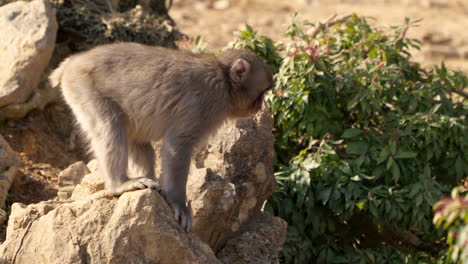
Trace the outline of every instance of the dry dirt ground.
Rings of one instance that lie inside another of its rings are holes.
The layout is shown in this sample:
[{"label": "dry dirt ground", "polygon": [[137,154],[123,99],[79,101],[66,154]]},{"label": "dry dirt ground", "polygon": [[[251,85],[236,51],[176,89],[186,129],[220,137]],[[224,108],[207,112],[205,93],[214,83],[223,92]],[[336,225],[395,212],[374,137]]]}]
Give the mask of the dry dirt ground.
[{"label": "dry dirt ground", "polygon": [[[233,32],[244,28],[244,24],[250,24],[258,31],[275,39],[281,39],[285,26],[297,10],[303,18],[313,22],[324,21],[334,14],[345,15],[354,12],[360,15],[372,17],[374,25],[383,26],[401,24],[406,16],[412,19],[423,19],[417,28],[410,30],[409,36],[425,40],[422,51],[414,53],[415,59],[425,64],[439,64],[443,59],[451,68],[462,70],[468,74],[468,29],[468,0],[356,0],[352,1],[316,0],[279,0],[275,1],[261,0],[219,0],[213,1],[215,7],[199,8],[206,0],[174,0],[170,13],[181,31],[192,37],[200,35],[207,41],[209,50],[215,50],[223,47],[234,38]],[[78,142],[78,150],[69,151],[69,139],[72,128],[72,123],[68,109],[63,105],[52,105],[41,111],[30,113],[27,118],[17,121],[9,121],[0,125],[0,132],[19,155],[23,163],[20,174],[9,195],[8,206],[14,202],[31,203],[54,198],[57,192],[57,178],[59,172],[75,161],[89,159],[83,152],[82,143]]]},{"label": "dry dirt ground", "polygon": [[20,158],[22,163],[19,174],[16,178],[8,197],[7,206],[11,205],[14,202],[33,203],[54,198],[57,194],[58,175],[60,171],[66,168],[71,164],[79,160],[87,161],[83,149],[79,148],[71,150],[69,146],[69,140],[72,129],[72,124],[71,115],[68,108],[64,105],[58,104],[47,106],[44,111],[34,111],[28,114],[28,116],[22,120],[10,120],[0,126],[0,133],[5,139]]},{"label": "dry dirt ground", "polygon": [[[325,21],[333,15],[343,16],[352,13],[371,18],[370,20],[375,26],[383,27],[402,24],[407,16],[412,20],[422,19],[419,26],[410,30],[408,36],[423,40],[422,51],[413,53],[414,58],[425,65],[438,64],[443,60],[453,69],[463,70],[468,73],[468,21],[468,0],[324,0],[223,0],[211,1],[214,7],[210,7],[210,0],[175,0],[169,13],[174,19],[181,31],[192,37],[200,35],[207,41],[209,50],[218,49],[223,47],[234,38],[233,32],[243,29],[246,23],[252,26],[258,31],[277,40],[281,38],[286,26],[291,21],[291,17],[296,11],[305,19],[314,22]],[[204,3],[207,8],[199,8]]]},{"label": "dry dirt ground", "polygon": [[[79,140],[75,141],[78,145],[74,150],[70,150],[69,142],[73,122],[68,108],[62,104],[54,104],[47,107],[42,111],[34,111],[29,113],[27,117],[21,120],[12,120],[5,122],[0,122],[0,133],[18,155],[22,164],[8,194],[6,205],[6,210],[9,215],[12,203],[18,202],[26,204],[34,203],[55,198],[57,196],[58,184],[58,173],[73,163],[80,160],[87,161],[87,156],[84,151],[83,145]],[[7,221],[0,225],[0,242],[4,240],[6,236],[6,229]]]}]

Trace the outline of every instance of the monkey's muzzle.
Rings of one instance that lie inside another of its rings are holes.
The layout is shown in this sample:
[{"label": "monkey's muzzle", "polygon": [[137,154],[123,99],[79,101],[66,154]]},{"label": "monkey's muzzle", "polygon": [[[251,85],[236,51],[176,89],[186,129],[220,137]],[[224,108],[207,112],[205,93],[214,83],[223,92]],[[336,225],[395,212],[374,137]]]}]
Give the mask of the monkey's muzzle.
[{"label": "monkey's muzzle", "polygon": [[262,107],[264,98],[264,92],[262,92],[255,100],[252,104],[249,111],[248,112],[248,117],[255,115]]}]

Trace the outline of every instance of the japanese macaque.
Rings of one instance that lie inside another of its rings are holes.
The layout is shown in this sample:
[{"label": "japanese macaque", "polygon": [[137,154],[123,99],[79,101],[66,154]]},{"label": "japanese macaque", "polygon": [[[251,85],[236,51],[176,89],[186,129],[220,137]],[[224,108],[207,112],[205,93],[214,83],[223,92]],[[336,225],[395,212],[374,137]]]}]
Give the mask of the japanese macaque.
[{"label": "japanese macaque", "polygon": [[248,118],[261,109],[264,95],[273,85],[272,72],[266,63],[252,52],[241,50],[228,50],[217,56],[207,54],[199,55],[184,51],[131,43],[106,44],[66,58],[50,77],[52,85],[61,87],[64,98],[76,117],[77,122],[90,142],[90,146],[105,177],[106,190],[112,194],[117,195],[128,191],[147,188],[159,189],[155,181],[155,154],[150,142],[162,139],[160,189],[168,202],[173,208],[176,219],[184,229],[190,230],[192,223],[191,213],[186,204],[186,185],[192,153],[195,147],[214,131],[227,119]]}]

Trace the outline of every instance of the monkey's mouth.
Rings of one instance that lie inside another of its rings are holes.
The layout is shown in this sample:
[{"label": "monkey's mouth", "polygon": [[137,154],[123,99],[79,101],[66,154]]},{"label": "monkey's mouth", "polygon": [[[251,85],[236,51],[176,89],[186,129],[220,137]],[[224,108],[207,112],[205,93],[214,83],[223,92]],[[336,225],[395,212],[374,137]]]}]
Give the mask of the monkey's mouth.
[{"label": "monkey's mouth", "polygon": [[262,92],[254,101],[251,106],[250,108],[249,106],[249,111],[248,116],[250,116],[254,115],[261,109],[263,104],[264,94],[266,92]]}]

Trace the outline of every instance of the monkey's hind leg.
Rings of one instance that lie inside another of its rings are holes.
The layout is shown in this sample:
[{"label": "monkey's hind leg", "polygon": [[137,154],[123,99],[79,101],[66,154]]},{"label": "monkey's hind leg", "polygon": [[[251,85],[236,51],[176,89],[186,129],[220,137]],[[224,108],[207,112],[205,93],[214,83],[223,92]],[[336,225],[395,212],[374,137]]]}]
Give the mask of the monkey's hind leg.
[{"label": "monkey's hind leg", "polygon": [[114,102],[97,94],[83,81],[80,89],[64,89],[64,94],[76,117],[78,122],[90,140],[92,150],[99,164],[100,169],[104,175],[105,183],[109,195],[119,195],[128,191],[147,188],[159,189],[158,185],[152,180],[144,178],[129,179],[127,175],[128,159],[128,138],[125,126],[125,116],[119,106]]},{"label": "monkey's hind leg", "polygon": [[128,169],[128,174],[130,178],[127,182],[123,184],[115,191],[115,195],[121,194],[122,192],[141,189],[147,188],[151,188],[159,191],[161,189],[159,185],[154,181],[156,180],[155,173],[155,155],[154,150],[150,143],[140,143],[130,142],[128,149],[128,160],[129,164]]},{"label": "monkey's hind leg", "polygon": [[[148,188],[159,189],[159,187],[154,180],[144,177],[139,177],[130,179],[127,174],[129,158],[129,154],[134,154],[133,146],[129,149],[128,138],[124,122],[125,122],[123,113],[119,106],[109,100],[103,100],[99,108],[102,112],[100,116],[108,118],[101,118],[96,124],[97,128],[95,132],[97,136],[93,138],[92,143],[96,156],[106,175],[108,191],[113,195],[119,195],[125,192],[130,191]],[[138,158],[142,158],[140,153]],[[154,172],[154,164],[152,167]],[[152,157],[146,157],[147,159]]]},{"label": "monkey's hind leg", "polygon": [[128,173],[131,178],[143,177],[149,179],[156,180],[155,173],[155,152],[153,148],[150,143],[142,143],[130,142],[129,147],[129,164]]}]

